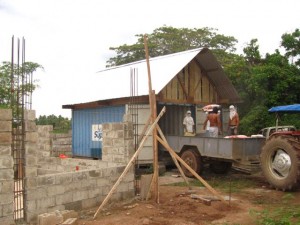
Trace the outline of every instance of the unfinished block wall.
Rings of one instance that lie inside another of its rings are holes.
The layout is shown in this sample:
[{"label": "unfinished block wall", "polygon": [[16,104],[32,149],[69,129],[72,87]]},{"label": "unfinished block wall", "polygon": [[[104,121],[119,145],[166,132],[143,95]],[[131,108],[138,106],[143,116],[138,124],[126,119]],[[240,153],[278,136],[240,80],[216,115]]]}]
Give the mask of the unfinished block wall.
[{"label": "unfinished block wall", "polygon": [[10,109],[0,109],[0,224],[14,224],[13,211],[13,207],[14,193],[13,195],[14,183],[13,160],[11,149],[12,139],[12,113]]},{"label": "unfinished block wall", "polygon": [[[43,213],[50,212],[57,210],[79,210],[100,205],[101,203],[124,170],[130,156],[132,150],[133,137],[132,124],[128,121],[116,124],[107,124],[109,135],[103,138],[103,142],[113,144],[107,152],[107,157],[102,160],[74,159],[70,157],[66,158],[52,157],[50,153],[51,149],[51,128],[47,127],[40,127],[36,129],[36,135],[31,134],[31,139],[26,142],[27,144],[35,142],[35,148],[37,151],[35,155],[37,160],[32,160],[37,172],[36,174],[32,173],[26,175],[26,208],[27,222],[36,223],[38,215]],[[109,201],[128,199],[134,196],[134,170],[130,170],[124,178]],[[28,115],[28,119],[32,119]]]},{"label": "unfinished block wall", "polygon": [[51,125],[39,125],[37,126],[39,138],[38,139],[38,147],[40,152],[39,156],[42,157],[47,157],[52,156],[57,157],[61,154],[63,154],[69,157],[72,157],[72,132],[70,131],[67,133],[53,133],[53,126]]},{"label": "unfinished block wall", "polygon": [[125,122],[119,123],[106,123],[102,125],[102,132],[103,137],[102,148],[102,160],[104,161],[118,163],[123,163],[127,164],[134,153],[133,140],[133,125],[130,121],[130,117],[127,113],[122,120]]},{"label": "unfinished block wall", "polygon": [[51,156],[55,156],[57,157],[61,154],[63,154],[69,157],[73,156],[72,155],[72,132],[70,131],[67,133],[53,133],[52,136],[52,145]]},{"label": "unfinished block wall", "polygon": [[38,160],[41,160],[46,157],[50,157],[51,156],[52,144],[52,136],[53,126],[51,125],[37,125],[37,130],[38,134],[37,145],[39,154],[38,155]]},{"label": "unfinished block wall", "polygon": [[[133,137],[132,124],[126,120],[122,123],[105,125],[106,128],[103,142],[110,144],[105,145],[106,150],[105,160],[97,160],[51,157],[52,135],[51,137],[52,126],[36,126],[35,121],[35,111],[29,110],[24,113],[25,125],[25,135],[24,169],[25,173],[24,184],[24,213],[27,224],[37,224],[38,215],[45,213],[49,213],[59,210],[79,210],[100,205],[124,170],[133,150]],[[13,160],[11,147],[12,141],[12,115],[11,110],[0,110],[0,217],[0,224],[14,224],[14,183]],[[134,197],[134,168],[125,175],[108,202],[117,201]],[[64,144],[70,144],[68,141]]]},{"label": "unfinished block wall", "polygon": [[[24,209],[26,222],[30,224],[37,224],[38,215],[59,210],[79,210],[100,205],[124,170],[133,150],[132,146],[133,140],[132,124],[128,121],[121,123],[111,125],[107,124],[109,134],[102,140],[107,143],[112,143],[108,147],[106,160],[97,160],[51,157],[52,143],[52,126],[36,126],[35,121],[35,111],[29,110],[24,114],[25,124],[25,131],[24,174],[25,172],[24,185],[25,189],[23,199],[25,204]],[[0,110],[0,224],[14,224],[14,183],[13,160],[11,147],[12,141],[12,115],[11,110]],[[109,201],[110,202],[134,197],[134,170],[132,169],[125,175]]]}]

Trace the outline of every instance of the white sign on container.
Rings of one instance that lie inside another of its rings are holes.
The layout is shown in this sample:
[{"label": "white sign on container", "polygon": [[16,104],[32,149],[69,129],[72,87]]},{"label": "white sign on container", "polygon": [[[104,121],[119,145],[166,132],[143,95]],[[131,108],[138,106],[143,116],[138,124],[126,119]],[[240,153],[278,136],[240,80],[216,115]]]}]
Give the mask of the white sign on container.
[{"label": "white sign on container", "polygon": [[92,141],[102,141],[102,124],[93,124],[92,127]]}]

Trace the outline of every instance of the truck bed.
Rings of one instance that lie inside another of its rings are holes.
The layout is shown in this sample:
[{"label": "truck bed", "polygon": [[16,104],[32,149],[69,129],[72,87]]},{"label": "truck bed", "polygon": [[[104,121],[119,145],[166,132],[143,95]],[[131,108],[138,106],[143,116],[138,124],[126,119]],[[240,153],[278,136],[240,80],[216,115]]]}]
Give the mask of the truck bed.
[{"label": "truck bed", "polygon": [[194,148],[196,147],[201,155],[201,157],[206,157],[211,159],[215,159],[234,162],[238,165],[240,163],[245,165],[253,163],[257,164],[259,161],[259,157],[261,149],[265,141],[265,138],[218,138],[198,136],[191,137],[183,136],[165,136],[171,148],[178,153],[180,153],[182,149],[189,147]]}]

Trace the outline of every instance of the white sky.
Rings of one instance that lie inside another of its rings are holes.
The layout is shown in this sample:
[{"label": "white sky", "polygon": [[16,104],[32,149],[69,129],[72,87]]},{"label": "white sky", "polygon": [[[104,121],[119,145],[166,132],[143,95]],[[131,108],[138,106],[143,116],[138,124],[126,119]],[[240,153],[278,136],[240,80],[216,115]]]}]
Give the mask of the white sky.
[{"label": "white sky", "polygon": [[[46,71],[39,71],[34,74],[34,78],[39,79],[39,89],[33,93],[33,107],[37,115],[61,115],[65,117],[71,117],[71,109],[62,109],[62,105],[78,103],[77,99],[82,95],[98,95],[101,100],[101,90],[90,90],[86,87],[93,82],[92,77],[100,70],[105,68],[106,61],[115,54],[108,47],[117,47],[124,44],[133,44],[137,40],[134,35],[139,34],[152,33],[154,29],[167,25],[179,28],[201,28],[205,27],[216,28],[221,35],[233,36],[239,41],[238,48],[240,54],[242,49],[252,38],[257,38],[262,56],[266,53],[273,53],[275,49],[279,49],[282,34],[293,32],[296,28],[300,28],[299,24],[300,18],[300,0],[294,0],[183,0],[153,0],[149,1],[141,0],[22,0],[0,0],[0,62],[11,60],[11,39],[14,34],[15,39],[24,37],[26,41],[26,61],[36,62],[44,67]],[[107,84],[111,86],[111,91],[118,91],[113,89],[113,84]]]}]

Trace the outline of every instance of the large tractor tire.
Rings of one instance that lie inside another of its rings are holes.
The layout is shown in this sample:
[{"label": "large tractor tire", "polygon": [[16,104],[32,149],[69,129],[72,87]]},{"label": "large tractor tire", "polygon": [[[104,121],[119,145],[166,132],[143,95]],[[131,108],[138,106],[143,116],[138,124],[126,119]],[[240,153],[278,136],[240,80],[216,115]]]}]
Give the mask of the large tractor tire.
[{"label": "large tractor tire", "polygon": [[260,156],[261,166],[263,174],[266,179],[270,184],[270,185],[278,190],[286,191],[290,191],[294,190],[298,188],[300,183],[300,144],[296,139],[291,136],[279,136],[268,139],[262,149]]},{"label": "large tractor tire", "polygon": [[[181,159],[187,164],[198,174],[200,174],[202,171],[202,167],[203,167],[200,153],[196,150],[192,149],[186,149],[188,150],[184,150],[181,155]],[[183,165],[181,166],[183,171],[186,176],[191,178],[194,177],[192,173]]]}]

